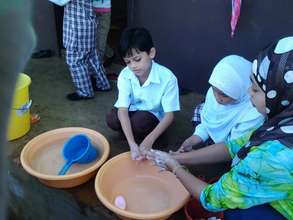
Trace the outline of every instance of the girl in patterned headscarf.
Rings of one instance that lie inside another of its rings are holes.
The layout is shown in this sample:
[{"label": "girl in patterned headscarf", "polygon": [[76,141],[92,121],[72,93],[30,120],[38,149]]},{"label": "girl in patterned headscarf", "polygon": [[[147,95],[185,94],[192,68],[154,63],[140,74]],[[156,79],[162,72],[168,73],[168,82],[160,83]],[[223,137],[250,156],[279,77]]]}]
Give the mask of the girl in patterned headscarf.
[{"label": "girl in patterned headscarf", "polygon": [[[254,59],[252,71],[253,72],[252,79],[254,83],[251,94],[252,100],[262,113],[267,115],[267,122],[253,134],[247,147],[238,152],[237,156],[241,159],[245,158],[252,145],[258,145],[264,141],[277,140],[290,148],[293,148],[293,50],[293,37],[286,37],[263,50],[255,61]],[[261,107],[257,100],[259,94],[265,95],[265,101]]]},{"label": "girl in patterned headscarf", "polygon": [[[225,219],[293,219],[293,37],[288,37],[275,42],[262,51],[253,63],[251,79],[253,84],[250,90],[251,100],[260,113],[266,115],[267,119],[263,126],[238,139],[196,150],[187,158],[182,157],[183,154],[173,156],[159,151],[153,151],[149,153],[149,158],[168,169],[173,171],[193,196],[199,199],[203,207],[211,211],[225,211]],[[214,184],[207,184],[186,171],[179,163],[191,164],[195,165],[215,162],[232,161],[232,166],[230,171],[225,174]]]}]

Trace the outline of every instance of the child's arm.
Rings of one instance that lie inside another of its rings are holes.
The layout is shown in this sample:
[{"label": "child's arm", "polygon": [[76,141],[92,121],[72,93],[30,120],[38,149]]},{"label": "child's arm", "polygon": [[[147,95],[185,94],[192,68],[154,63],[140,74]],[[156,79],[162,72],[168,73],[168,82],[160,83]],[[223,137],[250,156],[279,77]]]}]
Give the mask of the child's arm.
[{"label": "child's arm", "polygon": [[174,113],[172,112],[166,112],[163,118],[151,133],[148,134],[140,145],[140,148],[143,150],[150,150],[152,147],[155,141],[169,126],[172,122],[174,118]]},{"label": "child's arm", "polygon": [[[156,164],[159,166],[164,165],[164,169],[170,170],[179,179],[192,196],[194,196],[197,198],[199,198],[201,192],[207,185],[208,184],[199,179],[194,176],[186,170],[183,167],[180,163],[171,157],[168,153],[156,150],[152,150],[147,153],[147,158],[151,160]],[[160,164],[157,163],[160,162]]]},{"label": "child's arm", "polygon": [[179,153],[188,152],[192,150],[192,147],[204,141],[197,135],[192,135],[184,141],[180,147],[176,152],[177,153]]},{"label": "child's arm", "polygon": [[177,151],[172,153],[179,153],[188,152],[192,150],[192,147],[207,140],[209,137],[209,135],[204,125],[200,123],[200,124],[197,125],[194,132],[192,136],[191,136],[185,140]]},{"label": "child's arm", "polygon": [[193,151],[185,153],[178,154],[171,156],[175,159],[180,163],[185,164],[190,164],[194,165],[205,164],[215,163],[229,161],[232,159],[226,146],[225,143],[219,143],[221,144],[216,144],[212,145]]},{"label": "child's arm", "polygon": [[207,141],[209,137],[209,134],[205,126],[201,123],[197,125],[194,131],[193,135],[197,135],[203,142]]},{"label": "child's arm", "polygon": [[164,112],[164,116],[157,126],[156,126],[154,130],[148,134],[140,145],[142,151],[151,149],[155,141],[169,126],[172,122],[174,118],[174,111],[178,111],[180,110],[179,97],[179,91],[178,87],[177,78],[173,75],[171,75],[167,85],[163,94],[161,98],[162,111]]},{"label": "child's arm", "polygon": [[129,117],[128,112],[128,108],[122,108],[122,107],[118,109],[118,117],[120,121],[122,128],[123,131],[129,144],[131,153],[132,159],[139,159],[139,157],[140,155],[138,146],[134,139],[134,135],[133,134]]}]

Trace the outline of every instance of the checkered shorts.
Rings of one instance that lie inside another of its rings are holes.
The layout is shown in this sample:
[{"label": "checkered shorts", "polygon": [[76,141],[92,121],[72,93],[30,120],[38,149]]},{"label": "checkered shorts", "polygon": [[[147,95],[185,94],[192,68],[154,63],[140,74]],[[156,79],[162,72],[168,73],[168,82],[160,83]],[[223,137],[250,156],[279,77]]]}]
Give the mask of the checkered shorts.
[{"label": "checkered shorts", "polygon": [[71,50],[86,51],[90,51],[96,48],[96,39],[97,21],[95,13],[93,9],[93,4],[91,0],[72,0],[64,6],[63,30],[63,43],[65,48]]}]

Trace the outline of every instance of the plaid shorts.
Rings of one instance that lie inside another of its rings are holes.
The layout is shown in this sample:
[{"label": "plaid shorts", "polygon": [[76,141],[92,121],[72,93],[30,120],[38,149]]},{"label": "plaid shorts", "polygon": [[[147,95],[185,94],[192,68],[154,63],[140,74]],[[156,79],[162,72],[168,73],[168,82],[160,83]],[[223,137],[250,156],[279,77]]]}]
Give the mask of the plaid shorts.
[{"label": "plaid shorts", "polygon": [[192,120],[191,120],[194,125],[197,125],[201,123],[201,117],[200,117],[202,109],[203,109],[204,103],[205,102],[201,103],[195,106],[193,115]]},{"label": "plaid shorts", "polygon": [[98,22],[95,13],[93,9],[93,4],[92,0],[72,0],[64,6],[63,30],[63,44],[66,49],[73,51],[81,51],[86,52],[94,50],[96,48],[97,38],[96,34]]}]

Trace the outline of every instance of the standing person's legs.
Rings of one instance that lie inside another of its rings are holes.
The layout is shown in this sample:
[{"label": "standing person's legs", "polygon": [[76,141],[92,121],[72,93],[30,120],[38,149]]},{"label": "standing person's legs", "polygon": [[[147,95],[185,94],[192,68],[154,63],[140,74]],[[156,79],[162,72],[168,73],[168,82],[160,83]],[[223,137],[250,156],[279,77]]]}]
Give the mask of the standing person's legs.
[{"label": "standing person's legs", "polygon": [[97,46],[98,52],[102,61],[103,61],[104,56],[108,57],[112,57],[113,55],[113,50],[107,46],[107,42],[108,34],[110,29],[111,21],[111,12],[106,12],[102,13],[97,13],[98,24],[97,33],[97,38],[98,38],[97,42]]},{"label": "standing person's legs", "polygon": [[96,79],[96,85],[97,89],[95,90],[108,91],[112,88],[111,87],[110,84],[106,76],[106,73],[101,61],[100,60],[96,50],[92,50],[89,55],[89,62],[91,66],[91,67],[94,71],[93,77]]},{"label": "standing person's legs", "polygon": [[71,99],[73,97],[77,98],[75,99],[76,101],[79,95],[82,98],[90,98],[94,96],[94,92],[91,84],[89,71],[88,66],[88,56],[89,56],[88,52],[66,50],[66,61],[69,67],[70,72],[72,79],[73,82],[76,89],[76,94],[72,93],[67,96],[69,100],[75,100],[73,99],[75,98]]}]

